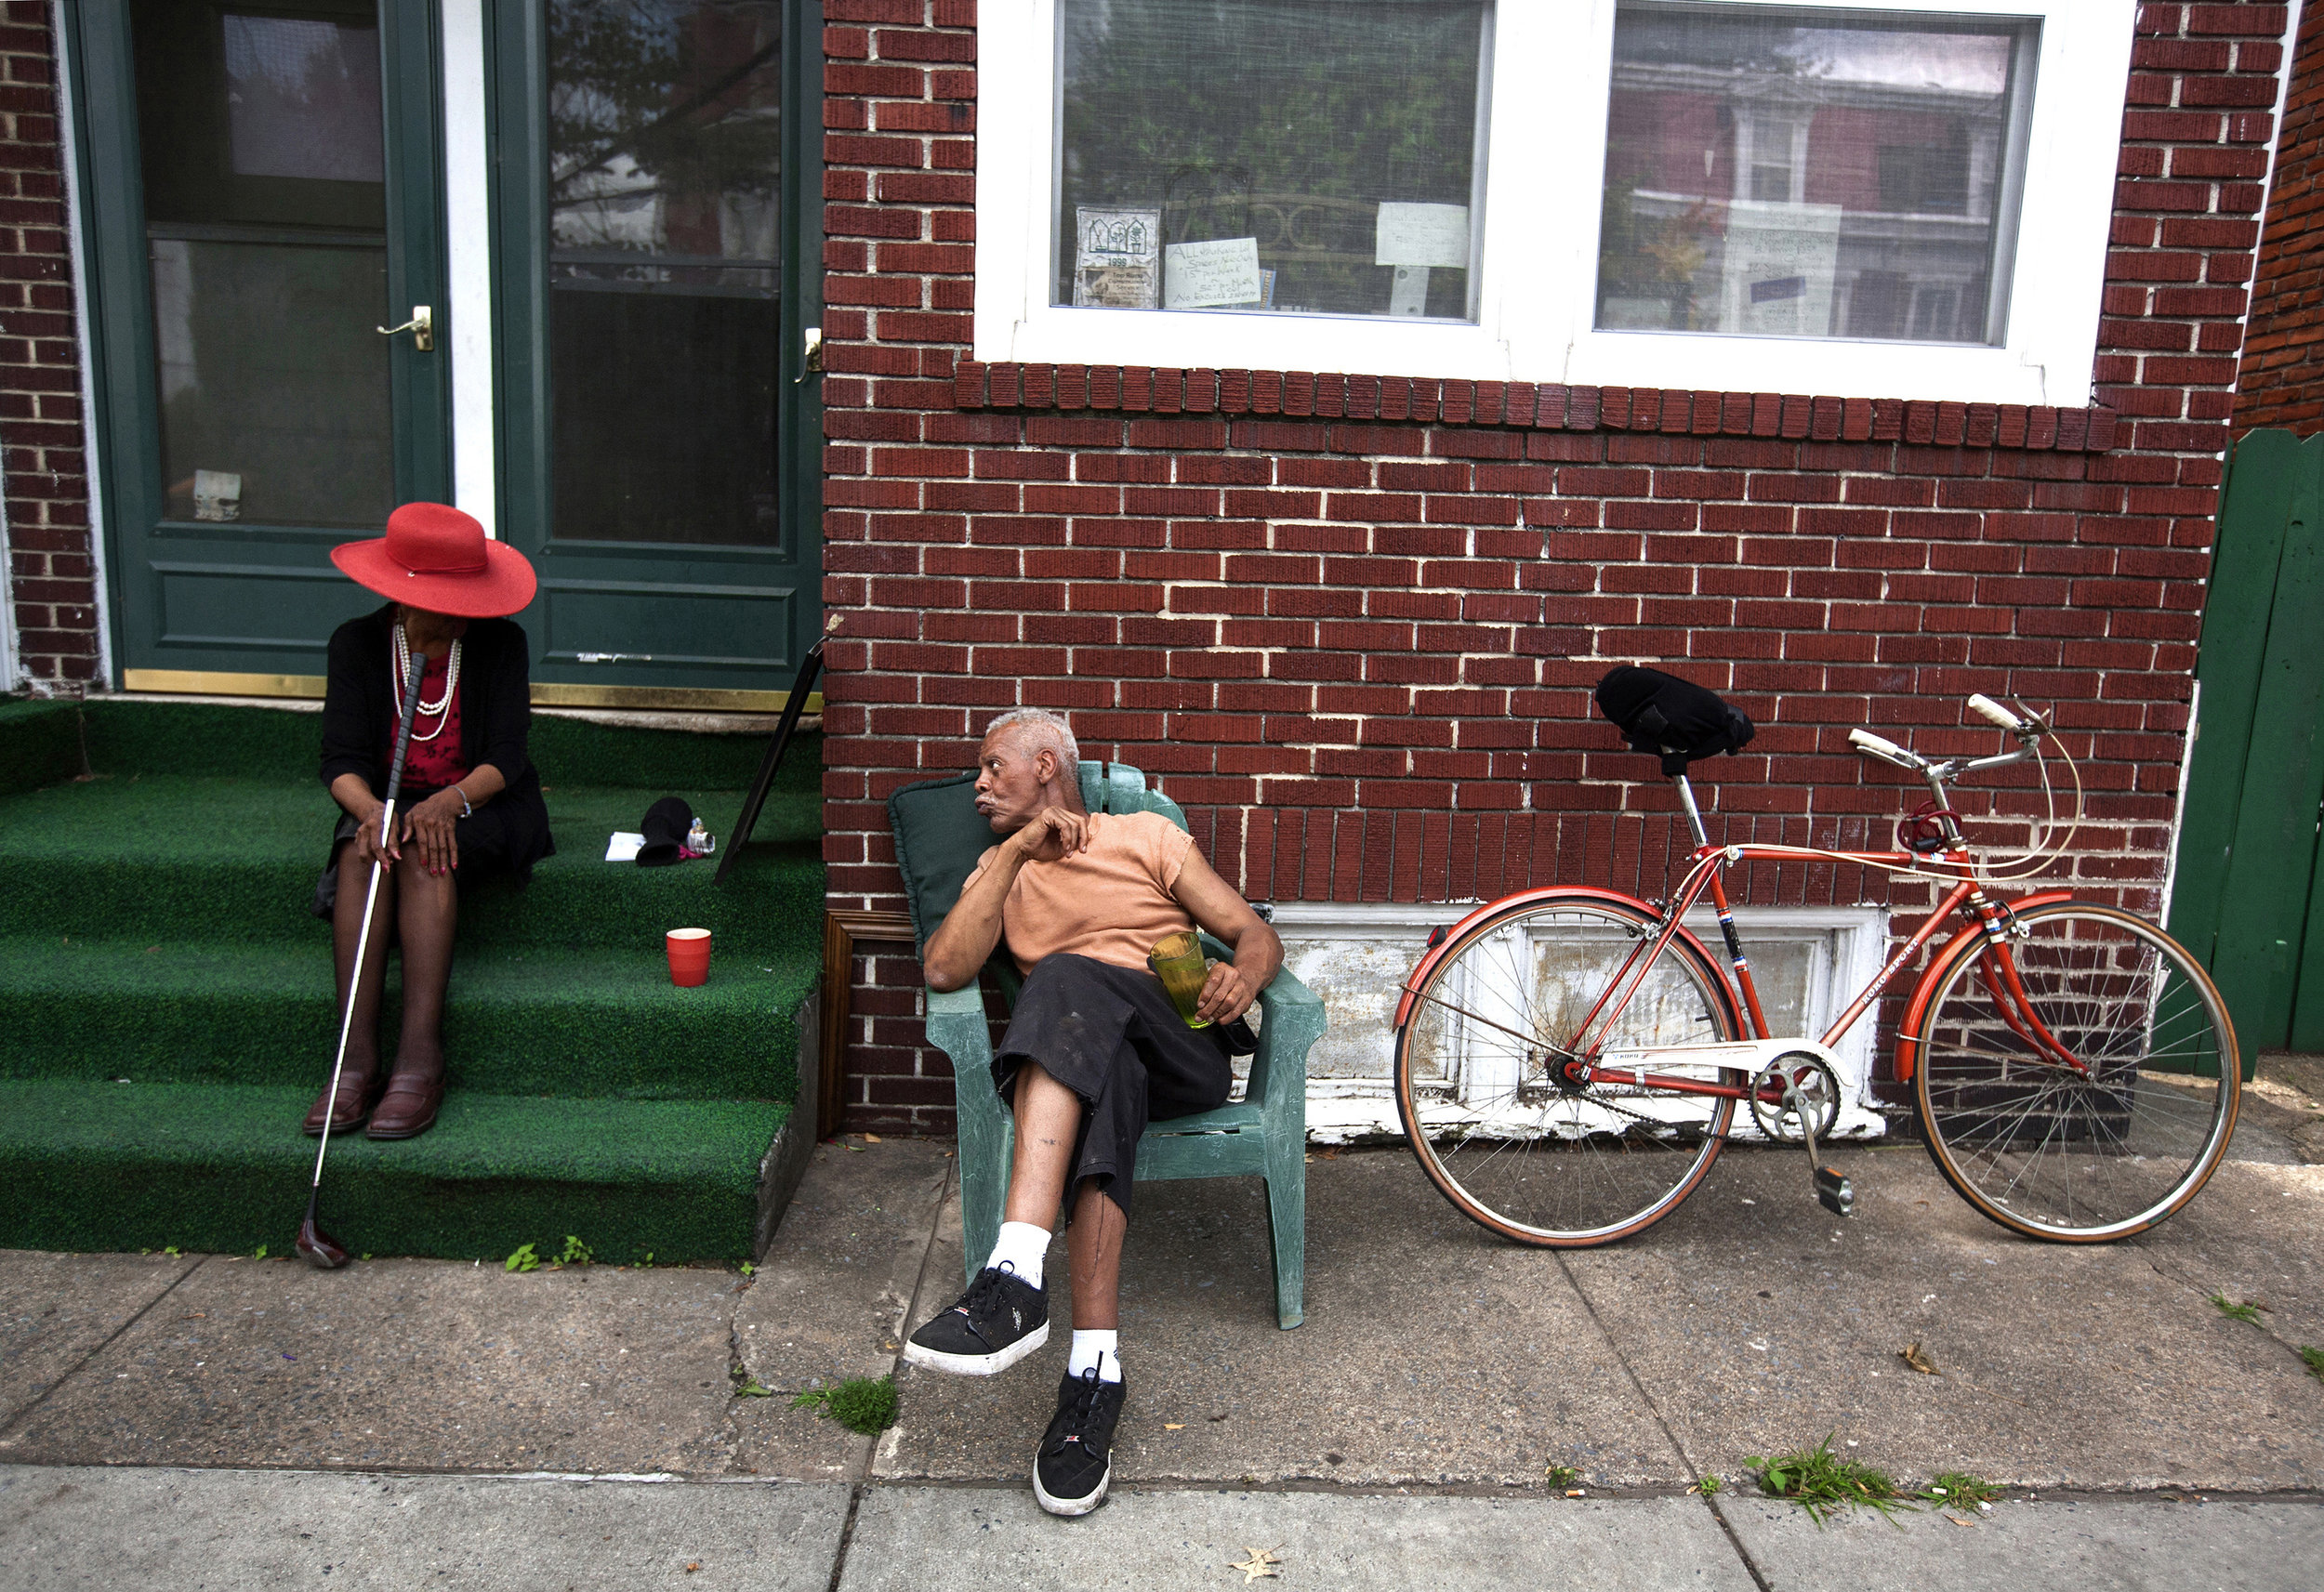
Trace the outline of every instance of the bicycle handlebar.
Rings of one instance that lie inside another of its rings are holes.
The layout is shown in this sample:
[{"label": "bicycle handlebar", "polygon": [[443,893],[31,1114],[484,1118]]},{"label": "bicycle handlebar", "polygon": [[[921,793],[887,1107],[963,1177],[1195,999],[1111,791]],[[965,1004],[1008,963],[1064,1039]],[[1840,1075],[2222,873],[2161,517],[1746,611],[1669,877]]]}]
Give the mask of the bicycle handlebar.
[{"label": "bicycle handlebar", "polygon": [[2022,733],[2027,727],[2017,716],[1999,703],[1982,693],[1972,693],[1967,700],[1967,707],[1997,726],[2014,733]]},{"label": "bicycle handlebar", "polygon": [[1916,770],[1924,766],[1924,761],[1899,745],[1862,728],[1851,729],[1849,735],[1850,743],[1861,751],[1901,768]]}]

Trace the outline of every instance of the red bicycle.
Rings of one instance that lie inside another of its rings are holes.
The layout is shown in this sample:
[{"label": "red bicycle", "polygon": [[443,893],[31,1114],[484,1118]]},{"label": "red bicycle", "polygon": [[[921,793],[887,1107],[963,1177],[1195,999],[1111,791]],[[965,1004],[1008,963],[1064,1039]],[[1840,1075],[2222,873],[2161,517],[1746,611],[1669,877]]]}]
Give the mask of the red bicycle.
[{"label": "red bicycle", "polygon": [[[1483,906],[1439,936],[1406,984],[1395,1014],[1395,1091],[1404,1129],[1427,1175],[1456,1208],[1511,1240],[1553,1247],[1603,1244],[1644,1230],[1699,1186],[1745,1106],[1769,1138],[1805,1144],[1812,1164],[1842,1106],[1831,1048],[1950,920],[1960,922],[1915,981],[1896,1037],[1895,1076],[1910,1085],[1919,1129],[1939,1171],[1972,1206],[2013,1231],[2054,1242],[2107,1242],[2152,1228],[2192,1200],[2223,1158],[2237,1117],[2241,1069],[2227,1010],[2204,969],[2157,928],[2135,914],[2053,889],[2007,897],[1998,886],[2025,866],[1982,867],[1947,796],[1956,778],[2040,758],[2048,720],[1975,695],[1967,704],[2019,743],[1997,757],[1933,760],[1860,729],[1850,739],[1860,752],[1918,775],[1934,799],[1903,825],[1903,851],[1853,852],[1710,841],[1682,758],[1665,758],[1697,847],[1670,901],[1658,903],[1582,886],[1529,889]],[[1772,1035],[1723,888],[1723,871],[1741,862],[1814,857],[1939,882],[1941,901],[1818,1039]],[[1707,898],[1722,928],[1727,969],[1683,921]],[[1817,1164],[1816,1191],[1828,1208],[1845,1216],[1853,1199],[1844,1178]]]}]

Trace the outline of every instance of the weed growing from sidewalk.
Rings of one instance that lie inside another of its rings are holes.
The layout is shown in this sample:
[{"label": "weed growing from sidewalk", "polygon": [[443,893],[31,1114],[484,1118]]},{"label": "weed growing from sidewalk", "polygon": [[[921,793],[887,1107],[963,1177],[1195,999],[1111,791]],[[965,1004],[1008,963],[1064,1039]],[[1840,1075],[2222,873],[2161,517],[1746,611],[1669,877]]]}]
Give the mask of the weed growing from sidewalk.
[{"label": "weed growing from sidewalk", "polygon": [[1578,1468],[1570,1466],[1552,1465],[1546,1469],[1546,1479],[1553,1487],[1564,1488],[1577,1485],[1582,1478]]},{"label": "weed growing from sidewalk", "polygon": [[899,1400],[891,1375],[851,1378],[803,1391],[793,1401],[792,1408],[818,1408],[850,1430],[872,1436],[896,1424]]},{"label": "weed growing from sidewalk", "polygon": [[1948,1472],[1938,1474],[1919,1496],[1929,1501],[1964,1509],[2000,1499],[2003,1494],[2002,1489],[1972,1473]]},{"label": "weed growing from sidewalk", "polygon": [[1895,1523],[1893,1510],[1912,1507],[1887,1473],[1835,1454],[1829,1447],[1832,1433],[1814,1447],[1772,1458],[1747,1455],[1743,1464],[1755,1473],[1764,1494],[1789,1499],[1806,1509],[1821,1528],[1829,1517],[1856,1505],[1872,1507]]},{"label": "weed growing from sidewalk", "polygon": [[568,1234],[565,1240],[565,1245],[556,1263],[560,1266],[588,1266],[594,1263],[590,1249],[576,1236]]},{"label": "weed growing from sidewalk", "polygon": [[2215,1293],[2208,1298],[2225,1317],[2251,1324],[2260,1324],[2260,1311],[2264,1307],[2254,1303],[2230,1301],[2224,1293]]},{"label": "weed growing from sidewalk", "polygon": [[2309,1374],[2320,1382],[2324,1382],[2324,1349],[2307,1346],[2301,1346],[2298,1352]]},{"label": "weed growing from sidewalk", "polygon": [[1722,1478],[1715,1474],[1706,1474],[1697,1480],[1688,1490],[1707,1498],[1714,1496],[1721,1492],[1724,1484]]},{"label": "weed growing from sidewalk", "polygon": [[531,1272],[539,1269],[542,1262],[533,1243],[527,1243],[519,1247],[508,1256],[504,1264],[504,1270],[512,1273]]}]

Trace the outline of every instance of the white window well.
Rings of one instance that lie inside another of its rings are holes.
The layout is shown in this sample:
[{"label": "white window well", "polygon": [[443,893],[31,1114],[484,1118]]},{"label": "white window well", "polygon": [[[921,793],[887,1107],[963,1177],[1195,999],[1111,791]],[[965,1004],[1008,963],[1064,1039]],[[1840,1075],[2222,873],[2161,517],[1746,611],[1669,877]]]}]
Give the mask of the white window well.
[{"label": "white window well", "polygon": [[2092,375],[2134,0],[1783,3],[1746,0],[986,0],[982,13],[975,356],[993,362],[1245,368],[2055,404],[2086,402]]}]

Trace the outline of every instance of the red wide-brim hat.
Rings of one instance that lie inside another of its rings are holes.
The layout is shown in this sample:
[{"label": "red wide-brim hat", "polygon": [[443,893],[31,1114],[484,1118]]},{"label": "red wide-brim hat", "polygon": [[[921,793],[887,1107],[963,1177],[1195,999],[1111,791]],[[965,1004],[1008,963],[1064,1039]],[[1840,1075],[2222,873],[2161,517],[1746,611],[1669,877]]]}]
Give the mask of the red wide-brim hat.
[{"label": "red wide-brim hat", "polygon": [[501,617],[523,610],[535,597],[538,580],[528,559],[519,551],[485,535],[478,520],[450,505],[411,502],[393,510],[382,538],[341,544],[331,550],[331,559],[342,572],[372,591],[417,609],[468,618]]}]

